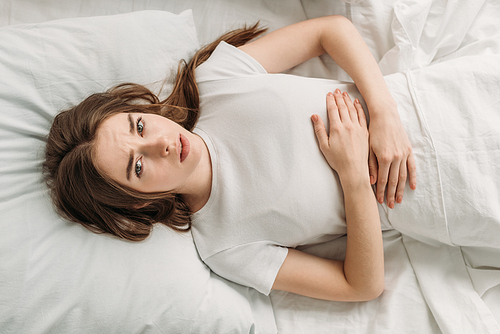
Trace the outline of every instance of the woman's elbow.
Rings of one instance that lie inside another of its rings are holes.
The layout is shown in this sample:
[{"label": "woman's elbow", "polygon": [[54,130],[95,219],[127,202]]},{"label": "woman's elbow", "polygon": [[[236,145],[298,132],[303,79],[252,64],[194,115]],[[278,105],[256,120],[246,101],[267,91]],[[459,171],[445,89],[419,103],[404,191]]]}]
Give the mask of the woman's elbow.
[{"label": "woman's elbow", "polygon": [[365,292],[363,297],[363,301],[368,301],[373,300],[381,296],[385,289],[385,284],[382,283],[382,284],[375,285],[375,284],[367,291]]},{"label": "woman's elbow", "polygon": [[337,29],[340,26],[346,26],[353,27],[352,21],[351,21],[347,18],[345,16],[339,15],[331,15],[327,17],[326,16],[326,20],[329,20],[330,24],[334,25]]},{"label": "woman's elbow", "polygon": [[375,283],[365,287],[357,290],[357,293],[355,293],[354,301],[368,301],[373,300],[379,297],[383,292],[385,288],[385,287],[384,283],[378,284]]},{"label": "woman's elbow", "polygon": [[373,292],[370,300],[372,300],[378,298],[380,296],[381,296],[385,289],[385,284],[380,284],[380,285],[373,289]]}]

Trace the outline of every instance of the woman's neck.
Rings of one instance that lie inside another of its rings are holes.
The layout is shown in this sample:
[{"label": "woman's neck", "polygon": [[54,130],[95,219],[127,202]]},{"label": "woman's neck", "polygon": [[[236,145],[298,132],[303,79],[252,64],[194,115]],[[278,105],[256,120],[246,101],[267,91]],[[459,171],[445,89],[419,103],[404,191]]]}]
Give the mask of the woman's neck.
[{"label": "woman's neck", "polygon": [[200,210],[208,201],[210,197],[212,185],[212,167],[210,155],[208,148],[202,138],[196,135],[197,139],[200,140],[201,152],[201,158],[196,170],[196,174],[190,187],[186,189],[182,196],[190,211],[194,213]]}]

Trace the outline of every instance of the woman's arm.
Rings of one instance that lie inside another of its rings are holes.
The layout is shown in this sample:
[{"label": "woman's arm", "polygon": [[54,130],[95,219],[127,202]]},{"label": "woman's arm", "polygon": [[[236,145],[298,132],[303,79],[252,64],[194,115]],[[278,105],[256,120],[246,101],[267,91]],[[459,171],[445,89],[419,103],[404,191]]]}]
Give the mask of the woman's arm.
[{"label": "woman's arm", "polygon": [[270,73],[280,73],[301,63],[311,58],[327,53],[332,57],[335,62],[349,74],[356,84],[367,104],[379,104],[383,100],[389,100],[383,103],[395,103],[387,87],[376,62],[366,44],[350,21],[343,16],[333,15],[309,20],[290,25],[272,32],[261,38],[240,47],[239,48],[253,57]]},{"label": "woman's arm", "polygon": [[365,115],[359,102],[352,103],[347,94],[343,95],[337,90],[334,95],[327,95],[328,116],[330,123],[330,134],[326,133],[324,123],[317,115],[313,115],[312,119],[321,151],[331,167],[337,171],[343,188],[346,213],[347,233],[346,257],[344,261],[328,260],[304,253],[291,248],[273,284],[273,289],[288,291],[316,298],[341,301],[363,301],[377,298],[384,290],[384,266],[382,238],[378,210],[373,192],[370,185],[367,162],[368,156],[368,134]]},{"label": "woman's arm", "polygon": [[252,56],[270,73],[278,73],[297,65],[313,57],[328,53],[338,65],[350,75],[366,102],[369,110],[371,120],[370,129],[370,146],[373,153],[370,157],[370,168],[371,184],[377,183],[377,199],[383,203],[384,193],[387,186],[387,204],[392,208],[395,201],[401,202],[407,177],[407,168],[409,172],[410,186],[414,190],[416,186],[416,170],[411,145],[400,121],[396,103],[389,91],[384,79],[376,62],[367,46],[351,22],[344,17],[335,15],[308,20],[279,29],[255,41],[240,47],[240,49]]}]

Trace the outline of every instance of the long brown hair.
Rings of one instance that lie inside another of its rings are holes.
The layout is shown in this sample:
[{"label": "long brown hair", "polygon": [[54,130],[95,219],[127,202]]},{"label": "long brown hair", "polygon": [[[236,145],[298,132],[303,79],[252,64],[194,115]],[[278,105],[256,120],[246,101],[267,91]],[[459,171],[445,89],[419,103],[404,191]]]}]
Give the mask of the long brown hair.
[{"label": "long brown hair", "polygon": [[195,68],[206,61],[220,42],[224,41],[238,47],[267,31],[258,27],[258,23],[252,26],[228,32],[212,43],[199,50],[189,62],[182,60],[179,65],[172,93],[164,100],[160,101],[158,97],[144,86],[130,83],[121,84],[103,93],[93,94],[76,106],[57,115],[54,120],[48,136],[43,172],[55,206],[59,214],[71,221],[83,224],[88,229],[97,233],[108,233],[128,240],[137,241],[145,239],[150,233],[154,223],[162,223],[178,231],[187,231],[191,228],[190,211],[178,193],[142,193],[121,185],[99,171],[93,161],[93,147],[97,130],[104,120],[117,113],[154,113],[171,119],[190,131],[194,128],[199,116],[199,94],[195,76]]}]

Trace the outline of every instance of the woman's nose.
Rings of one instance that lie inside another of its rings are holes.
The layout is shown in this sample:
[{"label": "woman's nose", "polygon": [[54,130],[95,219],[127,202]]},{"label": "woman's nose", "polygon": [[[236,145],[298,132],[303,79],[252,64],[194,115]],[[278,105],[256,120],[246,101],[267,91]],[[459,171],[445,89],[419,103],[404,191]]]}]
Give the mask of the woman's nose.
[{"label": "woman's nose", "polygon": [[169,142],[167,137],[165,136],[159,136],[155,138],[150,138],[146,141],[143,144],[143,149],[144,153],[145,153],[152,156],[165,156],[168,154],[169,148]]}]

